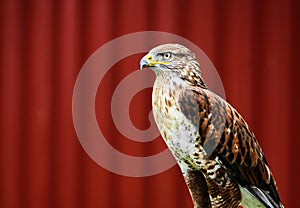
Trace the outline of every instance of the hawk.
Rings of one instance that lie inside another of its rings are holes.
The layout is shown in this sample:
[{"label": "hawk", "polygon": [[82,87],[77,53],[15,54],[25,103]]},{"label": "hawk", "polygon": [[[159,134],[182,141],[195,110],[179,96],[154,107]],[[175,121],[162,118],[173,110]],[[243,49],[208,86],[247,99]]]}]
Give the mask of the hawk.
[{"label": "hawk", "polygon": [[210,90],[202,79],[199,64],[193,52],[179,44],[164,44],[154,48],[140,60],[140,68],[149,67],[155,72],[156,76],[152,94],[152,103],[154,118],[161,134],[168,147],[174,156],[182,172],[190,192],[195,208],[236,207],[261,207],[276,208],[283,207],[271,172],[263,152],[254,135],[243,118],[230,104]]}]

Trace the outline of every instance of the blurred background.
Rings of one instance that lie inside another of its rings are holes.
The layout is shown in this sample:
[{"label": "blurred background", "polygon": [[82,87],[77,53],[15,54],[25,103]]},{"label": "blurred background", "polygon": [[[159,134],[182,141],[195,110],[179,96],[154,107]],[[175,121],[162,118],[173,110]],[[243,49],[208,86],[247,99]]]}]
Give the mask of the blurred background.
[{"label": "blurred background", "polygon": [[[72,95],[76,78],[82,66],[92,53],[110,40],[129,33],[151,30],[169,32],[183,37],[193,42],[205,52],[215,65],[223,82],[227,99],[244,117],[256,135],[264,151],[276,180],[282,200],[286,207],[300,207],[300,202],[297,198],[300,185],[299,173],[300,165],[298,152],[300,143],[297,130],[300,126],[300,75],[299,71],[300,29],[300,2],[296,0],[253,1],[249,0],[212,1],[154,0],[148,1],[138,0],[126,1],[92,0],[88,1],[70,0],[1,0],[0,5],[0,116],[0,207],[5,208],[23,207],[38,208],[44,207],[83,208],[115,207],[124,208],[157,208],[192,207],[192,203],[178,166],[153,176],[137,178],[121,176],[110,172],[93,162],[80,145],[75,132],[72,119]],[[143,54],[137,54],[121,61],[108,72],[99,86],[96,105],[97,117],[100,127],[111,144],[121,152],[137,156],[151,155],[166,149],[161,137],[149,143],[134,142],[123,137],[114,126],[110,113],[110,97],[118,84],[125,76],[138,68],[138,62]],[[148,123],[147,116],[151,108],[151,88],[136,94],[129,109],[132,122],[140,129],[147,128]]]}]

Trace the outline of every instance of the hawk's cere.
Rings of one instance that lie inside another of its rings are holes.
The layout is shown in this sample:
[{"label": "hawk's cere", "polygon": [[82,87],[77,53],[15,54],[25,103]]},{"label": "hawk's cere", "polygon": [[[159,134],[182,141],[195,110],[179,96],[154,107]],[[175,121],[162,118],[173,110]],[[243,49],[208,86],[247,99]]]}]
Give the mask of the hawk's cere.
[{"label": "hawk's cere", "polygon": [[273,177],[265,157],[253,133],[239,113],[229,104],[210,90],[203,81],[199,65],[194,54],[187,48],[178,44],[164,44],[153,49],[140,60],[140,68],[149,67],[157,74],[153,89],[152,100],[154,117],[161,134],[167,145],[176,159],[180,167],[191,194],[195,207],[236,207],[240,206],[247,207],[266,207],[273,208],[284,207],[281,203]]}]

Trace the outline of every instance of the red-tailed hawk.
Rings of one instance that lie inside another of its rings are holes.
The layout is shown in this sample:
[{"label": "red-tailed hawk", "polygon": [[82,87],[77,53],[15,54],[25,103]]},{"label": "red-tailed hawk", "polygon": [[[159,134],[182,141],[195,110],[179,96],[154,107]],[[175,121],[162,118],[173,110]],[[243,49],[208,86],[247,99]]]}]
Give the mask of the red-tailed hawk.
[{"label": "red-tailed hawk", "polygon": [[207,208],[212,207],[263,207],[276,208],[283,207],[280,200],[274,180],[266,159],[254,135],[240,114],[222,98],[212,92],[206,85],[201,76],[200,68],[195,56],[188,48],[178,44],[164,44],[153,49],[140,60],[140,68],[149,67],[157,74],[153,89],[152,102],[154,117],[161,134],[167,145],[173,154],[179,165],[191,194],[195,207]]}]

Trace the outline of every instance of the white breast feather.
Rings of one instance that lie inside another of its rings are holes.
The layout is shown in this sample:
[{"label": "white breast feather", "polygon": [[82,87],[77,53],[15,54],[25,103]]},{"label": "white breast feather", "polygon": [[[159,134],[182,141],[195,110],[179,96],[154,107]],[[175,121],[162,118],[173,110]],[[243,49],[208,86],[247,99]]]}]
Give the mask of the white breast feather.
[{"label": "white breast feather", "polygon": [[198,130],[195,125],[193,125],[191,121],[187,119],[184,115],[180,110],[179,104],[177,103],[179,92],[173,89],[183,89],[186,87],[186,83],[180,79],[173,78],[171,83],[166,83],[158,77],[154,85],[153,90],[152,98],[153,112],[155,120],[158,126],[160,132],[168,147],[171,151],[175,157],[183,173],[190,167],[183,161],[189,160],[194,157],[194,153],[196,153],[195,145],[196,139],[199,135]]}]

